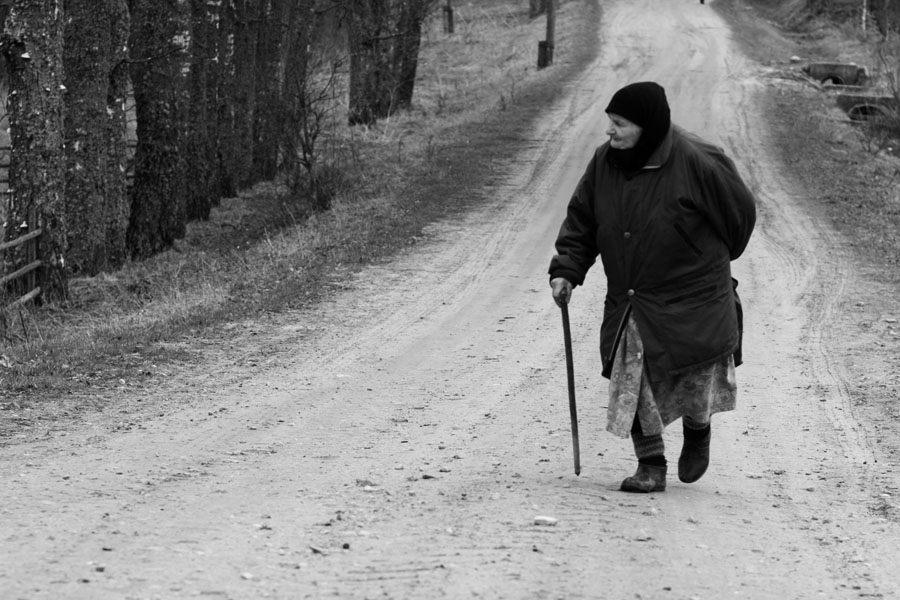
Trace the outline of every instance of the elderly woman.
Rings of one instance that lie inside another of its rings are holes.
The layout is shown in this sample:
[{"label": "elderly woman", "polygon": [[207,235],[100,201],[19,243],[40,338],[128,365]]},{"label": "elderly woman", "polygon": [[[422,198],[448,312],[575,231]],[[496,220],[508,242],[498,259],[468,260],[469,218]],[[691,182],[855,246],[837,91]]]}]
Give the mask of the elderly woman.
[{"label": "elderly woman", "polygon": [[663,430],[669,423],[682,418],[684,441],[678,465],[679,480],[688,483],[698,480],[708,469],[712,414],[736,408],[735,367],[741,363],[741,310],[729,264],[743,253],[755,224],[755,201],[730,159],[720,149],[672,124],[664,88],[651,81],[626,86],[614,94],[606,110],[610,120],[608,139],[595,152],[568,205],[549,270],[553,298],[557,304],[569,303],[573,288],[581,283],[599,255],[608,281],[600,337],[603,376],[610,379],[607,431],[632,439],[638,463],[636,473],[622,482],[621,489],[630,492],[665,491],[667,474]]}]

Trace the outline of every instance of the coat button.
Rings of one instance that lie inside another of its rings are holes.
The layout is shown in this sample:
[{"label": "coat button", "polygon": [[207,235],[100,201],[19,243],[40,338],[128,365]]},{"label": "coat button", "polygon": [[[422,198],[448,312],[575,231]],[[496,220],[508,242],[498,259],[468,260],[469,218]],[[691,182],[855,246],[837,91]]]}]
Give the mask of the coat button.
[{"label": "coat button", "polygon": [[627,295],[630,296],[634,296],[635,292],[633,289],[629,289],[627,292]]},{"label": "coat button", "polygon": [[631,233],[629,232],[624,232],[624,238],[626,239],[630,239],[631,237]]}]

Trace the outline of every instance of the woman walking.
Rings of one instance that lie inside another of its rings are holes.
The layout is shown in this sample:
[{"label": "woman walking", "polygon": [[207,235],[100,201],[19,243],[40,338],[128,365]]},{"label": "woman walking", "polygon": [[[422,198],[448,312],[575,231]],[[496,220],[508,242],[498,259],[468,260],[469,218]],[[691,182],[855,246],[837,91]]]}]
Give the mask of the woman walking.
[{"label": "woman walking", "polygon": [[614,94],[606,110],[610,120],[609,139],[597,149],[571,199],[556,242],[556,251],[549,268],[551,291],[556,304],[569,303],[574,287],[581,284],[599,255],[607,281],[600,342],[603,376],[610,379],[607,430],[621,437],[631,436],[638,461],[637,471],[621,483],[621,490],[632,492],[665,491],[667,462],[662,434],[665,427],[681,417],[685,437],[678,463],[679,480],[690,484],[703,476],[709,463],[712,414],[736,408],[735,367],[741,363],[741,310],[729,264],[743,253],[755,224],[755,201],[730,159],[718,148],[672,124],[665,89],[652,81],[627,85]]}]

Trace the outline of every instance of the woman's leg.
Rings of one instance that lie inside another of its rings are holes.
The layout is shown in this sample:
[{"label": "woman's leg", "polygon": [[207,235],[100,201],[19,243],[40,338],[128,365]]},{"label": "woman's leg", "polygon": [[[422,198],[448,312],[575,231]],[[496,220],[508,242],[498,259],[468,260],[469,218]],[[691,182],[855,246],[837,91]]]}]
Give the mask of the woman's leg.
[{"label": "woman's leg", "polygon": [[705,423],[684,415],[682,419],[684,440],[681,454],[679,458],[679,479],[686,483],[692,483],[700,479],[705,473],[709,464],[709,453],[711,437],[711,423]]},{"label": "woman's leg", "polygon": [[666,466],[665,451],[663,436],[661,434],[644,436],[637,414],[632,425],[631,438],[634,446],[635,454],[638,459],[639,463],[650,464],[660,466]]},{"label": "woman's leg", "polygon": [[622,482],[621,489],[624,491],[646,493],[656,491],[664,491],[666,487],[666,480],[667,462],[665,456],[665,448],[662,434],[644,435],[637,414],[632,427],[631,436],[638,461],[638,467],[635,475],[627,478]]}]

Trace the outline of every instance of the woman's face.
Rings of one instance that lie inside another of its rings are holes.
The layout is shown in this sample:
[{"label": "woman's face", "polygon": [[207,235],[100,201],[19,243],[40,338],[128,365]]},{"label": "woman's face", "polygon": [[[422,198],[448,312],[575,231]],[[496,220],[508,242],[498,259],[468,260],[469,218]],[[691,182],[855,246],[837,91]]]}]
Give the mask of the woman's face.
[{"label": "woman's face", "polygon": [[642,132],[642,128],[634,123],[615,113],[608,113],[610,120],[610,124],[606,132],[610,137],[610,147],[622,150],[632,148],[636,145]]}]

